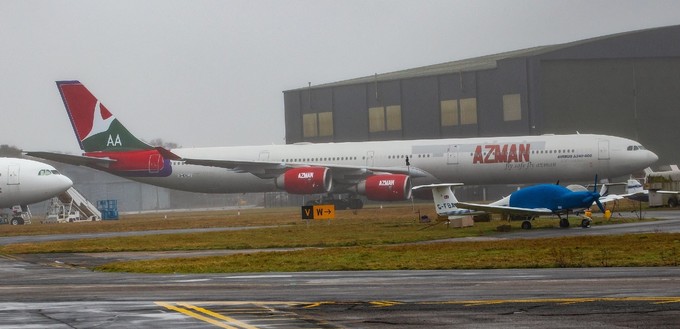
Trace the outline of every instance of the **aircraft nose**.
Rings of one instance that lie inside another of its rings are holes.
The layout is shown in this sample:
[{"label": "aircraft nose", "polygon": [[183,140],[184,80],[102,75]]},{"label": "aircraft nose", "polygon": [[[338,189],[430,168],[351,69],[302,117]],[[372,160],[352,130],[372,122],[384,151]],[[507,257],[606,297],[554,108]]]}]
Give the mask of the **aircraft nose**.
[{"label": "aircraft nose", "polygon": [[72,187],[73,183],[71,179],[64,175],[59,175],[58,187],[60,191],[65,191],[71,187]]},{"label": "aircraft nose", "polygon": [[649,155],[648,155],[650,159],[650,160],[652,163],[656,162],[659,158],[654,152],[650,151],[649,150]]}]

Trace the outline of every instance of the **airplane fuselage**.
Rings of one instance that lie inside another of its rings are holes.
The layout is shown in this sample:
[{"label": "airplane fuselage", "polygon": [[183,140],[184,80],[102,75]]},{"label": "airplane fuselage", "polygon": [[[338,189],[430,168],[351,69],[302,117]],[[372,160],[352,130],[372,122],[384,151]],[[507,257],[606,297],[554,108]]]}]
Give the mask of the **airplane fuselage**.
[{"label": "airplane fuselage", "polygon": [[58,173],[54,167],[40,162],[25,159],[11,158],[0,158],[0,208],[4,208],[11,207],[15,205],[26,205],[46,200],[60,193],[65,191],[72,186],[71,180],[67,177]]},{"label": "airplane fuselage", "polygon": [[[602,135],[579,134],[575,135],[556,135],[395,141],[334,143],[173,149],[172,152],[183,158],[201,158],[248,161],[276,162],[287,165],[314,166],[324,167],[329,165],[373,168],[401,168],[414,171],[414,184],[426,184],[442,182],[455,182],[470,185],[505,184],[524,184],[560,181],[590,181],[596,174],[603,178],[627,175],[650,165],[658,158],[653,153],[642,148],[637,142],[624,138]],[[137,181],[179,190],[214,193],[234,193],[278,191],[274,179],[263,179],[245,171],[187,164],[180,160],[166,160],[161,171],[158,165],[149,166],[149,173],[126,177]],[[407,157],[410,166],[405,165]]]}]

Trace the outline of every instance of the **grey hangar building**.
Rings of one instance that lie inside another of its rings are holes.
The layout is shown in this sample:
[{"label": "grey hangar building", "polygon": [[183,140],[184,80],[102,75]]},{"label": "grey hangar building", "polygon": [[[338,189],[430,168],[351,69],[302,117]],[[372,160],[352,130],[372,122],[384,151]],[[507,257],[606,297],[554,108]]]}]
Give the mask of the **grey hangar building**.
[{"label": "grey hangar building", "polygon": [[562,44],[542,46],[421,67],[284,91],[286,143],[315,142],[339,142],[408,139],[425,139],[580,133],[606,134],[634,139],[659,155],[659,164],[680,164],[680,153],[676,144],[680,139],[680,25],[620,33]]},{"label": "grey hangar building", "polygon": [[[364,77],[321,85],[307,86],[284,92],[286,143],[313,142],[338,142],[407,139],[554,134],[581,132],[607,134],[630,138],[638,141],[659,155],[658,165],[680,164],[680,152],[676,151],[680,142],[680,25],[627,32],[556,45],[543,46]],[[269,207],[299,205],[305,202],[304,197],[280,192],[226,196],[176,191],[139,183],[86,168],[55,164],[58,169],[76,181],[76,188],[90,200],[117,199],[120,212],[153,211],[175,209],[234,207],[244,201],[248,204]],[[493,200],[508,194],[517,187],[511,186],[469,187],[456,192],[463,200]],[[40,213],[43,205],[33,208]]]}]

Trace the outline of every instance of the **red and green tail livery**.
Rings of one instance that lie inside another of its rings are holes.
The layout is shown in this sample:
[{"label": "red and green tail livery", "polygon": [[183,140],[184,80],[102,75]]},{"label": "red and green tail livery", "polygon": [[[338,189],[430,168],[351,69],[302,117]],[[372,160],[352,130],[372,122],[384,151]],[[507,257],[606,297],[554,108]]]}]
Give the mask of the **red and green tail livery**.
[{"label": "red and green tail livery", "polygon": [[85,156],[95,158],[105,159],[110,161],[105,167],[110,171],[115,171],[116,175],[129,176],[168,176],[171,172],[170,161],[162,155],[171,153],[169,151],[163,152],[152,146],[140,140],[130,133],[86,87],[78,81],[56,81],[57,85],[77,138]]},{"label": "red and green tail livery", "polygon": [[85,86],[78,81],[58,81],[57,85],[60,92],[76,135],[79,141],[82,150],[86,152],[144,150],[153,149],[153,147],[139,140],[126,129],[107,109]]}]

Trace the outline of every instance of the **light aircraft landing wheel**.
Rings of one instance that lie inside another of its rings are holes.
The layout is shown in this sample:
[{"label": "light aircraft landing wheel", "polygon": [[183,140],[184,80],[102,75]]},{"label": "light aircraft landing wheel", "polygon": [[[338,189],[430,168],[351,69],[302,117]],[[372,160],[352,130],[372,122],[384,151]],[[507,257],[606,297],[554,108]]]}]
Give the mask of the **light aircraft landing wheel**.
[{"label": "light aircraft landing wheel", "polygon": [[581,227],[583,228],[587,228],[591,227],[591,225],[592,221],[590,219],[584,218],[581,223]]},{"label": "light aircraft landing wheel", "polygon": [[530,221],[528,220],[526,220],[522,222],[521,227],[523,229],[527,230],[531,229],[532,225]]},{"label": "light aircraft landing wheel", "polygon": [[561,219],[560,220],[560,227],[563,228],[569,228],[570,226],[570,224],[568,220],[569,219],[563,218]]}]

